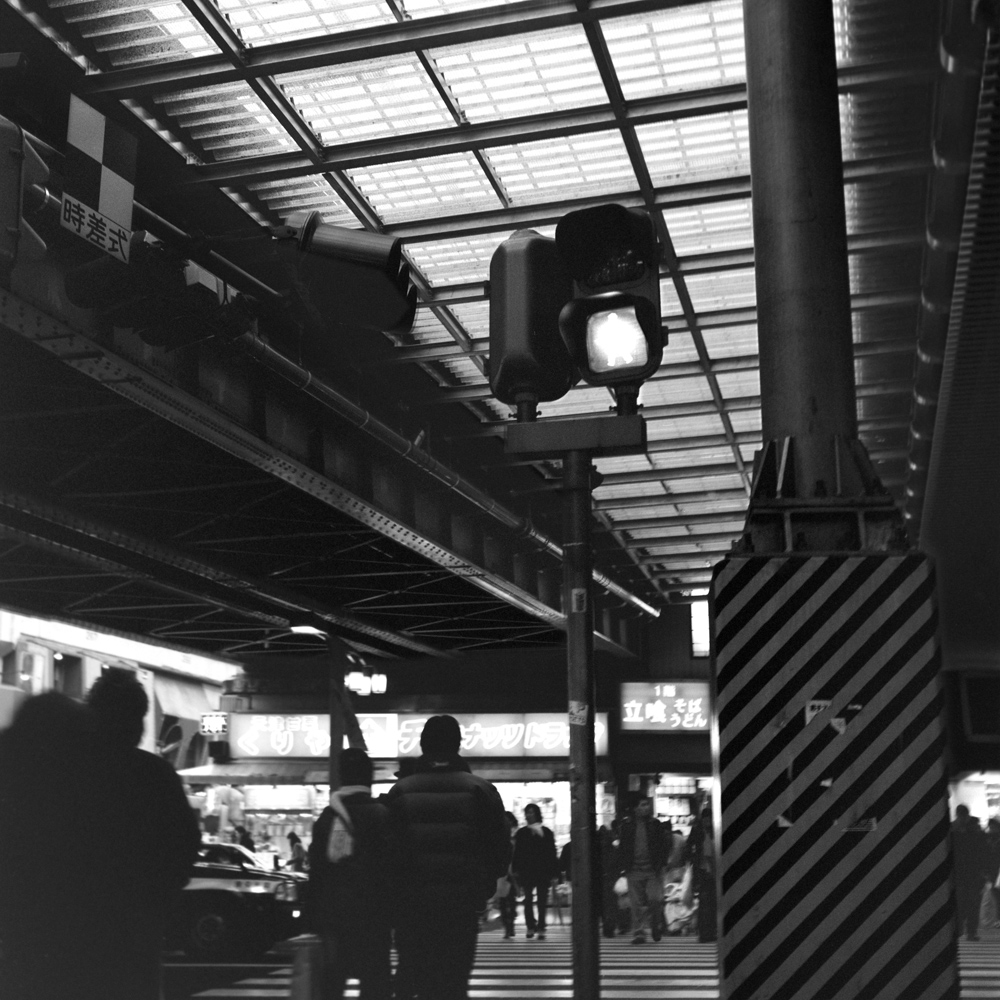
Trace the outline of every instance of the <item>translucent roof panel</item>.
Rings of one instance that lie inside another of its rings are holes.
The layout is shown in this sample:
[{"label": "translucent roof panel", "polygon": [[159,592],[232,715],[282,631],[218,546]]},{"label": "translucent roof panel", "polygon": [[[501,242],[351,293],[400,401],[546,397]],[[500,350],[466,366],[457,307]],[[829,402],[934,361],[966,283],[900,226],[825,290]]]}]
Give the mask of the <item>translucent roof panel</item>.
[{"label": "translucent roof panel", "polygon": [[698,354],[691,334],[685,330],[681,331],[670,329],[667,333],[667,341],[664,347],[663,364],[669,364],[687,362],[693,362],[698,360]]},{"label": "translucent roof panel", "polygon": [[410,259],[432,286],[436,286],[486,281],[489,276],[490,261],[498,246],[509,236],[509,231],[406,244],[405,249]]},{"label": "translucent roof panel", "polygon": [[450,310],[462,325],[468,334],[474,338],[483,338],[488,337],[489,329],[489,303],[483,300],[482,302],[462,303],[451,306]]},{"label": "translucent roof panel", "polygon": [[623,93],[627,100],[745,80],[742,9],[741,0],[722,0],[718,2],[677,8],[654,14],[607,20],[602,28]]},{"label": "translucent roof panel", "polygon": [[359,228],[359,222],[332,187],[322,177],[308,176],[277,181],[254,182],[246,185],[246,190],[262,201],[283,220],[297,210],[319,210],[325,223],[352,228]]},{"label": "translucent roof panel", "polygon": [[408,220],[500,208],[502,204],[472,153],[459,153],[348,170],[349,177],[386,222]]},{"label": "translucent roof panel", "polygon": [[758,354],[757,330],[755,326],[724,327],[705,329],[702,333],[704,341],[710,357],[715,358],[744,356]]},{"label": "translucent roof panel", "polygon": [[732,426],[735,432],[752,432],[760,434],[761,430],[761,416],[759,408],[758,409],[738,410],[727,410],[728,415]]},{"label": "translucent roof panel", "polygon": [[690,377],[688,378],[670,378],[646,381],[642,388],[642,401],[645,406],[652,406],[677,403],[701,401],[706,402],[713,398],[707,380],[702,377]]},{"label": "translucent roof panel", "polygon": [[519,0],[397,0],[398,5],[405,13],[409,17],[416,19],[422,17],[435,16],[456,13],[502,5]]},{"label": "translucent roof panel", "polygon": [[668,277],[661,277],[660,281],[661,317],[682,317],[682,307],[675,287],[672,278]]},{"label": "translucent roof panel", "polygon": [[452,378],[453,382],[465,385],[476,384],[481,384],[485,383],[485,377],[475,362],[470,357],[458,357],[441,362]]},{"label": "translucent roof panel", "polygon": [[431,309],[422,307],[417,309],[413,325],[410,332],[416,342],[423,345],[438,344],[454,344],[454,339]]},{"label": "translucent roof panel", "polygon": [[696,312],[736,309],[754,306],[756,301],[754,273],[752,269],[741,269],[709,274],[693,274],[685,277],[685,282]]},{"label": "translucent roof panel", "polygon": [[393,25],[395,21],[389,5],[372,0],[276,0],[217,0],[219,7],[247,45],[252,46],[317,36],[379,25]]},{"label": "translucent roof panel", "polygon": [[723,425],[720,417],[716,414],[708,414],[696,417],[658,418],[648,420],[647,428],[649,441],[656,441],[677,440],[713,434],[721,434],[723,430]]},{"label": "translucent roof panel", "polygon": [[638,185],[623,141],[619,132],[602,132],[522,144],[488,150],[488,157],[513,205],[528,205],[570,197],[577,198],[635,190]]},{"label": "translucent roof panel", "polygon": [[751,203],[748,198],[717,203],[664,210],[663,215],[676,253],[682,260],[686,256],[749,247],[753,246]]},{"label": "translucent roof panel", "polygon": [[640,126],[636,130],[653,183],[659,186],[737,176],[749,175],[750,168],[747,114],[745,110],[695,117]]},{"label": "translucent roof panel", "polygon": [[432,49],[428,52],[460,109],[471,123],[536,114],[591,105],[607,105],[608,98],[584,30],[578,26],[570,26],[556,31],[516,35],[452,47]]},{"label": "translucent roof panel", "polygon": [[276,79],[311,129],[325,145],[450,126],[455,124],[453,117],[415,54],[404,55],[280,76]]},{"label": "translucent roof panel", "polygon": [[539,404],[539,412],[547,416],[572,416],[580,414],[606,413],[612,404],[612,398],[607,389],[600,387],[592,387],[582,383],[581,386],[573,390],[559,400]]},{"label": "translucent roof panel", "polygon": [[156,102],[178,125],[210,162],[299,150],[291,138],[246,82],[236,82],[166,94],[156,98]]},{"label": "translucent roof panel", "polygon": [[113,4],[59,4],[60,14],[102,53],[114,68],[137,67],[151,63],[209,55],[218,52],[218,48],[183,3],[146,4],[120,0]]},{"label": "translucent roof panel", "polygon": [[718,384],[724,398],[739,398],[760,395],[760,387],[759,372],[755,370],[738,372],[720,373],[716,376]]}]

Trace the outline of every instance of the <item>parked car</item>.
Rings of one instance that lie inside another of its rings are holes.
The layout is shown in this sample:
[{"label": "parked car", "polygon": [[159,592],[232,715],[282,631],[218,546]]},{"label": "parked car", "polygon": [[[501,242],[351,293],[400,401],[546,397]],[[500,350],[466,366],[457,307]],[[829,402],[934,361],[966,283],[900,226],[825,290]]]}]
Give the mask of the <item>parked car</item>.
[{"label": "parked car", "polygon": [[281,940],[301,933],[303,897],[307,875],[265,868],[251,852],[236,844],[207,843],[202,845],[190,879],[172,916],[167,935],[167,946],[182,948],[191,957],[199,960],[250,957],[264,953]]}]

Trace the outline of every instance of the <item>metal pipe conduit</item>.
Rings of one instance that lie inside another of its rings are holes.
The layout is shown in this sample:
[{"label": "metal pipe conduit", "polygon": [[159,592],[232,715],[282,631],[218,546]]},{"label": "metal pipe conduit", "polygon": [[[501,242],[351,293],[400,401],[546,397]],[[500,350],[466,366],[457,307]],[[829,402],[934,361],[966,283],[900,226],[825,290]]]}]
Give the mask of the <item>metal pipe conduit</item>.
[{"label": "metal pipe conduit", "polygon": [[[357,405],[308,371],[267,344],[254,334],[245,334],[235,342],[258,361],[324,406],[443,484],[479,509],[525,539],[561,561],[563,557],[563,548],[534,527],[529,520],[508,509],[452,469],[439,462],[406,438],[377,419],[372,413]],[[659,611],[603,573],[594,569],[593,580],[609,593],[652,617],[659,617]]]}]

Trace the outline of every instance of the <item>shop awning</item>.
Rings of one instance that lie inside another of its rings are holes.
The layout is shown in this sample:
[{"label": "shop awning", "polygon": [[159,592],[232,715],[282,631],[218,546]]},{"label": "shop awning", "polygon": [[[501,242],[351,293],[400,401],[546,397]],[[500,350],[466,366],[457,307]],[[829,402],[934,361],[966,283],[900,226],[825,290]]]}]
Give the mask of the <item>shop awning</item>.
[{"label": "shop awning", "polygon": [[215,763],[177,771],[182,779],[192,784],[229,784],[236,785],[259,784],[271,785],[292,784],[328,784],[328,769],[325,759],[313,760],[244,760],[227,763]]},{"label": "shop awning", "polygon": [[163,714],[199,722],[203,713],[217,711],[220,691],[216,688],[193,679],[189,680],[156,672],[154,686],[155,695]]}]

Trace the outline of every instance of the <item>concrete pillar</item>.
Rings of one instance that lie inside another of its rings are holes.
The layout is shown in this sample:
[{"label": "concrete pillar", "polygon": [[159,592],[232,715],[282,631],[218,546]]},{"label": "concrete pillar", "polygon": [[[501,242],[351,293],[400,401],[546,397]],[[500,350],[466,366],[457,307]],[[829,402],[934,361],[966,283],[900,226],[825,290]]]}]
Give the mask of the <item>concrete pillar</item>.
[{"label": "concrete pillar", "polygon": [[813,497],[818,480],[829,486],[836,481],[835,435],[850,440],[857,437],[850,303],[832,0],[744,0],[744,10],[763,437],[765,441],[794,438],[796,496]]}]

